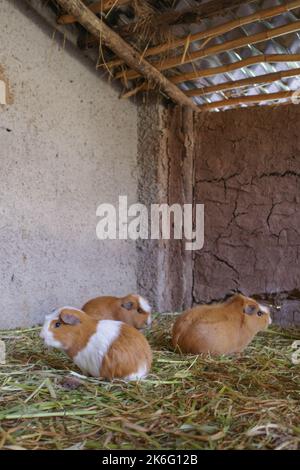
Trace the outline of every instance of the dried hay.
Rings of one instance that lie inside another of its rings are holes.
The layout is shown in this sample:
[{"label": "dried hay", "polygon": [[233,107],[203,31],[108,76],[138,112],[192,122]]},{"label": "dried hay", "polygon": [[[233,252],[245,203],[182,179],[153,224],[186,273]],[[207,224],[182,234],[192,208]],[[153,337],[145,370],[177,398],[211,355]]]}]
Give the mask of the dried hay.
[{"label": "dried hay", "polygon": [[300,449],[300,443],[300,364],[292,364],[293,342],[300,338],[300,331],[283,331],[275,327],[257,336],[245,353],[237,357],[214,357],[181,356],[171,351],[169,333],[173,318],[169,316],[161,316],[147,333],[154,350],[154,362],[151,375],[145,381],[128,383],[118,381],[111,383],[69,374],[76,369],[60,351],[45,349],[39,337],[39,328],[0,332],[0,339],[5,341],[8,353],[6,365],[0,365],[0,449],[170,449]]},{"label": "dried hay", "polygon": [[[168,23],[159,21],[159,11],[156,9],[149,3],[142,0],[133,0],[131,6],[134,12],[134,22],[127,24],[124,28],[120,30],[120,34],[129,42],[133,44],[135,48],[139,50],[144,54],[148,47],[155,46],[159,44],[171,43],[174,38],[172,31],[172,27]],[[161,57],[164,58],[174,54],[174,51],[168,51]]]}]

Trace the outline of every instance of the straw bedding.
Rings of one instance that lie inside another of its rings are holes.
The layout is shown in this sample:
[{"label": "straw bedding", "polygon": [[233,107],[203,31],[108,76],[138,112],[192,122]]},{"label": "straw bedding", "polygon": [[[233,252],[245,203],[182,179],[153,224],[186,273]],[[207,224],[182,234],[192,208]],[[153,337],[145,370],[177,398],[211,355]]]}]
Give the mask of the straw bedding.
[{"label": "straw bedding", "polygon": [[274,327],[258,335],[245,352],[237,357],[219,357],[181,356],[172,351],[170,345],[170,328],[174,318],[170,316],[156,317],[153,328],[146,333],[154,351],[154,362],[151,374],[145,381],[128,383],[120,381],[109,383],[92,378],[85,378],[71,373],[80,373],[60,351],[45,349],[39,337],[39,328],[0,332],[0,339],[6,342],[7,354],[6,364],[0,366],[0,449],[230,449],[300,449],[300,365],[292,362],[292,343],[300,337],[300,331],[292,330],[284,331]]}]

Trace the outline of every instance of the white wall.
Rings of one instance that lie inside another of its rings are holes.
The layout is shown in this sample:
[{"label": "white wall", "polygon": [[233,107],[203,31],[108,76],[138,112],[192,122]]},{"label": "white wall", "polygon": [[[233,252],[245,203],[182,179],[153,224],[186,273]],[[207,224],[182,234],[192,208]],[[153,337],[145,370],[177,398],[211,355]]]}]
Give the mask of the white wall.
[{"label": "white wall", "polygon": [[127,194],[132,201],[136,200],[137,115],[135,106],[130,102],[118,99],[118,93],[96,73],[92,64],[68,44],[64,49],[50,37],[53,31],[38,21],[34,14],[19,7],[24,2],[0,0],[0,63],[12,87],[15,103],[0,108],[0,328],[28,326],[42,321],[44,314],[53,308],[64,304],[78,306],[91,297],[102,294],[123,294],[136,289],[136,256],[134,242],[100,241],[96,238],[96,207],[103,202],[116,202],[119,194]]}]

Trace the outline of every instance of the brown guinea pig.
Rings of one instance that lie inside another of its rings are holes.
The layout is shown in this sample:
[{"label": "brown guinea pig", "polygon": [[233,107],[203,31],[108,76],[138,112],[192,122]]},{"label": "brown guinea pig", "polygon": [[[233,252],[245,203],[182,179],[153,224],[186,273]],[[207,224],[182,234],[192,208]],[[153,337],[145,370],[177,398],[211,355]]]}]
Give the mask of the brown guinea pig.
[{"label": "brown guinea pig", "polygon": [[71,307],[63,307],[46,316],[45,322],[40,335],[44,340],[46,345],[64,350],[84,374],[111,380],[115,378],[127,380],[137,380],[146,376],[151,366],[152,358],[151,348],[143,335],[133,327],[118,321],[106,320],[97,321],[82,311]]},{"label": "brown guinea pig", "polygon": [[173,327],[172,338],[173,346],[182,352],[195,354],[202,353],[216,354],[216,355],[237,353],[244,350],[258,332],[267,328],[271,321],[270,313],[268,308],[259,304],[253,299],[244,296],[240,294],[236,294],[224,302],[208,305],[200,305],[185,312],[178,317]]},{"label": "brown guinea pig", "polygon": [[98,320],[103,319],[107,319],[121,321],[138,329],[141,329],[151,325],[151,308],[148,302],[141,296],[133,294],[128,295],[120,298],[111,296],[96,297],[83,305],[82,310],[90,316]]}]

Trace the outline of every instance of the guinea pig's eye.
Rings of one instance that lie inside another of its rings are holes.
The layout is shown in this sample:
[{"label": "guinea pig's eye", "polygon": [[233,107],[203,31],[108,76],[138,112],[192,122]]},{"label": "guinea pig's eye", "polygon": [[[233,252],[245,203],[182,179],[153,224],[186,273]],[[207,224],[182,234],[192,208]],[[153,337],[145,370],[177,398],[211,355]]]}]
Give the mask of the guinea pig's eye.
[{"label": "guinea pig's eye", "polygon": [[144,313],[142,309],[140,308],[137,309],[138,313]]},{"label": "guinea pig's eye", "polygon": [[59,322],[56,322],[54,326],[56,327],[54,328],[59,328],[61,324],[61,322],[57,321]]},{"label": "guinea pig's eye", "polygon": [[263,313],[260,309],[257,313],[258,316],[262,316],[264,313],[264,311]]}]

